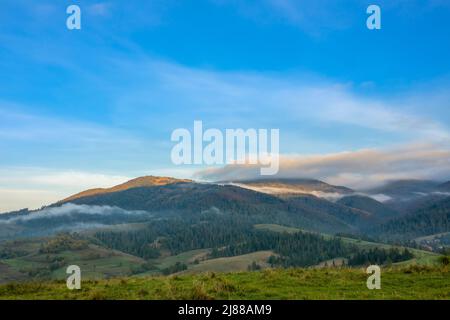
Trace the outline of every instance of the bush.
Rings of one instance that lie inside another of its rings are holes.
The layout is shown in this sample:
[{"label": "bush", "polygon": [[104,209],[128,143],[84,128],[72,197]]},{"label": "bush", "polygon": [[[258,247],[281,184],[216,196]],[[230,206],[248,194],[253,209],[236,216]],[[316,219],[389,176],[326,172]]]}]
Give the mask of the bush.
[{"label": "bush", "polygon": [[182,271],[187,270],[187,265],[183,263],[177,262],[177,263],[173,265],[166,268],[162,269],[162,273],[165,275],[170,275],[168,274],[176,273]]},{"label": "bush", "polygon": [[256,271],[261,269],[261,266],[260,265],[255,262],[257,261],[253,261],[252,264],[248,265],[248,271]]},{"label": "bush", "polygon": [[440,263],[445,266],[446,266],[450,265],[450,256],[441,256],[439,259]]},{"label": "bush", "polygon": [[82,250],[88,248],[88,242],[84,240],[79,239],[75,236],[68,234],[60,234],[46,242],[40,249],[39,253],[58,253],[63,251],[72,250]]}]

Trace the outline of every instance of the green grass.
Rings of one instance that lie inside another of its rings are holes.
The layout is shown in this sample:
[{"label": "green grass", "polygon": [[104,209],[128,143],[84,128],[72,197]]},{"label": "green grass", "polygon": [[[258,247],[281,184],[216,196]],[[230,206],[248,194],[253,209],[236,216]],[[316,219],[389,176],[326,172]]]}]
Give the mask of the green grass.
[{"label": "green grass", "polygon": [[[129,256],[122,253],[118,254],[114,254],[110,256],[105,256],[97,258],[88,258],[78,257],[68,258],[66,265],[78,265],[83,271],[83,276],[89,279],[96,279],[121,276],[130,273],[132,268],[142,264],[144,261],[139,258],[133,256]],[[67,277],[66,272],[66,267],[62,267],[52,272],[52,278],[57,279],[64,279]]]},{"label": "green grass", "polygon": [[268,269],[256,272],[222,273],[210,273],[191,275],[180,275],[165,277],[145,277],[116,279],[93,281],[83,281],[81,290],[71,291],[67,289],[63,281],[8,284],[0,286],[0,299],[250,299],[406,299],[450,299],[450,267],[444,267],[408,266],[382,269],[381,290],[368,290],[366,286],[367,276],[364,269],[326,269]]},{"label": "green grass", "polygon": [[188,274],[205,272],[226,272],[245,271],[252,262],[255,262],[263,268],[268,267],[267,261],[270,256],[275,254],[271,251],[258,251],[252,253],[236,256],[219,258],[206,260],[199,263],[199,264],[190,266],[189,269],[183,272]]},{"label": "green grass", "polygon": [[193,264],[196,259],[201,260],[211,251],[208,249],[199,249],[197,250],[193,250],[184,252],[177,255],[162,257],[154,261],[157,267],[161,269],[163,269],[173,265],[177,263],[178,262],[183,263],[189,265],[189,264]]},{"label": "green grass", "polygon": [[26,276],[13,268],[13,267],[3,263],[0,260],[0,276],[1,280],[6,283],[8,282],[25,280]]},{"label": "green grass", "polygon": [[340,267],[348,263],[348,259],[340,257],[341,258],[337,257],[339,258],[335,258],[324,261],[313,267],[319,268],[330,267]]}]

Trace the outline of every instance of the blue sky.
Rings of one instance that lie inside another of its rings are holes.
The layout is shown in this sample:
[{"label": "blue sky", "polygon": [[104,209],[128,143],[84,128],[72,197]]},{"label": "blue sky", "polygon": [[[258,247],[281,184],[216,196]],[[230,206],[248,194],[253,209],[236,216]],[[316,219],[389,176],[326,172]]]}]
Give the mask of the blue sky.
[{"label": "blue sky", "polygon": [[[170,133],[177,128],[192,128],[194,120],[202,120],[207,128],[280,128],[283,173],[287,176],[313,176],[330,182],[359,186],[362,180],[375,183],[392,178],[449,178],[450,70],[450,28],[448,24],[450,5],[448,1],[394,1],[310,1],[278,0],[244,1],[233,0],[177,1],[112,1],[3,0],[0,14],[0,211],[42,205],[89,187],[108,186],[136,176],[148,174],[190,177],[201,167],[175,167],[170,160]],[[374,31],[366,29],[366,9],[369,4],[378,4],[382,11],[382,29]],[[66,7],[71,4],[79,5],[82,12],[82,29],[70,31],[66,27]],[[232,168],[220,168],[213,177],[197,172],[196,177],[211,178],[234,177]],[[367,154],[377,157],[378,161],[367,161]]]}]

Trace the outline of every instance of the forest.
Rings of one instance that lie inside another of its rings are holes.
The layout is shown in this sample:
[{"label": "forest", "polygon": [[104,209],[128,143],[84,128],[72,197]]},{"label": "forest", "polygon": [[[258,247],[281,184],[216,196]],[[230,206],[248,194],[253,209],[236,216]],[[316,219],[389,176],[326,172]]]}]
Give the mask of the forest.
[{"label": "forest", "polygon": [[[368,262],[383,264],[411,259],[412,255],[409,251],[405,251],[377,249],[366,252],[351,244],[345,243],[338,237],[324,237],[318,234],[306,232],[300,232],[289,233],[255,229],[252,218],[235,215],[204,215],[202,219],[192,217],[189,224],[176,218],[153,221],[141,229],[128,231],[103,231],[94,233],[94,239],[103,246],[132,254],[145,259],[154,259],[159,257],[162,250],[167,250],[173,255],[192,250],[203,249],[212,249],[208,255],[209,259],[247,254],[252,252],[268,250],[273,251],[274,255],[268,261],[272,266],[285,267],[304,267],[316,265],[323,261],[339,257],[347,257],[352,265],[366,264]],[[181,271],[183,266],[173,266],[174,272]],[[164,270],[165,274],[172,270]]]}]

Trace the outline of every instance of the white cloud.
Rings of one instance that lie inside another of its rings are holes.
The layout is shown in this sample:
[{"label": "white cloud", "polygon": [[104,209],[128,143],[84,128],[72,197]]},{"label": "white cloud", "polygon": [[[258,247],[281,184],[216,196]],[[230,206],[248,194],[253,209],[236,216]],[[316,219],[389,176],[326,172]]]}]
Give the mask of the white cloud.
[{"label": "white cloud", "polygon": [[69,216],[78,214],[95,215],[118,215],[116,214],[124,215],[128,215],[149,214],[145,211],[130,210],[125,210],[121,208],[109,206],[85,205],[79,205],[68,203],[61,206],[57,207],[46,208],[37,212],[28,215],[22,216],[14,217],[4,220],[0,220],[0,223],[9,223],[19,221],[28,221],[38,219],[58,217]]},{"label": "white cloud", "polygon": [[21,186],[44,187],[56,187],[66,189],[70,188],[83,189],[97,187],[110,187],[128,180],[131,179],[127,176],[111,175],[70,170],[62,171],[53,170],[42,168],[17,167],[0,168],[0,186]]},{"label": "white cloud", "polygon": [[[209,0],[219,5],[226,5],[234,7],[239,14],[256,22],[261,24],[278,23],[288,24],[297,27],[310,36],[317,37],[334,30],[342,30],[362,26],[361,21],[364,22],[367,6],[373,3],[368,1],[354,0],[346,0],[343,6],[341,0],[260,0],[256,1],[242,0]],[[447,0],[379,0],[375,3],[381,7],[384,13],[389,12],[390,15],[398,15],[402,17],[415,18],[419,17],[424,12],[431,10],[439,10],[448,8],[449,4]]]},{"label": "white cloud", "polygon": [[376,200],[380,202],[385,202],[393,198],[384,194],[376,194],[374,195],[367,195],[369,196]]},{"label": "white cloud", "polygon": [[5,212],[20,209],[27,207],[33,209],[56,202],[78,192],[93,188],[107,188],[130,180],[130,178],[125,176],[102,174],[69,170],[65,171],[59,171],[40,168],[7,167],[0,169],[0,212]]},{"label": "white cloud", "polygon": [[[450,137],[447,127],[434,119],[428,117],[426,112],[409,109],[411,102],[410,97],[413,93],[416,104],[429,105],[431,91],[424,92],[422,97],[415,89],[401,93],[404,99],[367,97],[355,93],[351,85],[338,83],[326,79],[308,75],[279,76],[246,72],[218,72],[211,70],[194,69],[168,63],[148,61],[139,61],[139,68],[146,74],[150,74],[157,78],[145,83],[155,82],[159,84],[166,94],[178,98],[173,105],[185,108],[189,106],[195,112],[201,112],[206,116],[217,116],[220,121],[226,121],[231,113],[236,114],[232,120],[237,122],[239,117],[251,115],[252,120],[263,118],[265,119],[275,114],[277,122],[281,124],[294,120],[301,121],[309,120],[357,126],[389,132],[402,133],[436,139],[446,139]],[[135,97],[150,98],[146,93],[133,91],[127,94]],[[255,107],[259,111],[255,115]],[[150,91],[144,86],[143,90]],[[441,95],[442,91],[436,90]]]},{"label": "white cloud", "polygon": [[22,209],[27,207],[31,209],[36,209],[41,207],[44,205],[50,204],[62,199],[66,195],[55,190],[45,190],[21,189],[10,189],[0,188],[0,213],[12,211]]},{"label": "white cloud", "polygon": [[[308,178],[319,179],[335,185],[342,185],[356,189],[363,189],[379,185],[388,180],[407,179],[428,179],[441,180],[450,179],[450,150],[447,145],[425,144],[415,144],[386,149],[366,149],[322,155],[286,155],[280,157],[280,170],[276,178]],[[254,166],[245,166],[231,165],[219,168],[197,171],[197,176],[203,179],[236,181],[260,178],[258,168]]]},{"label": "white cloud", "polygon": [[248,185],[239,183],[231,183],[231,185],[235,185],[244,188],[264,193],[277,195],[282,194],[307,194],[326,199],[331,201],[335,201],[349,194],[334,192],[326,192],[318,190],[312,190],[301,188],[297,188],[284,186],[280,187],[266,186]]},{"label": "white cloud", "polygon": [[134,146],[139,145],[139,140],[132,137],[127,132],[102,125],[70,119],[64,119],[53,116],[36,115],[26,110],[31,108],[8,102],[0,101],[0,138],[4,141],[10,140],[17,141],[48,142],[52,143],[59,142],[63,142],[67,145],[73,143],[80,145],[90,146],[107,145],[129,145]]}]

